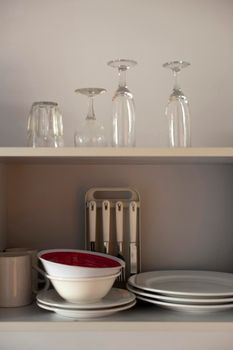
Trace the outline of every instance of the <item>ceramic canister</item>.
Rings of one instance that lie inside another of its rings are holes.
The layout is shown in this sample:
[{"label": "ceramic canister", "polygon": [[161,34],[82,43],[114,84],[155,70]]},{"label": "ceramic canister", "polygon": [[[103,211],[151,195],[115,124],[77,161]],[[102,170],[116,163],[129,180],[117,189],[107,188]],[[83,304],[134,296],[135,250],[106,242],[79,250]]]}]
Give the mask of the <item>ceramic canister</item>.
[{"label": "ceramic canister", "polygon": [[32,277],[31,258],[28,253],[10,252],[0,253],[0,307],[15,307],[27,305],[31,303],[33,299],[32,286]]}]

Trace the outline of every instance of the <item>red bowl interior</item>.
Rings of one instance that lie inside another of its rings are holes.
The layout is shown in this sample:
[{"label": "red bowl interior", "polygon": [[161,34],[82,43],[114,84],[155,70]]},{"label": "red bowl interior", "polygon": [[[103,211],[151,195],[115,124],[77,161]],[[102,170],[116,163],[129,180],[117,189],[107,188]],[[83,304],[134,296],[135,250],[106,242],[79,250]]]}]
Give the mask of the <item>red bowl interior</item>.
[{"label": "red bowl interior", "polygon": [[107,257],[87,253],[83,252],[66,252],[60,251],[62,252],[54,252],[46,253],[41,255],[41,258],[45,260],[66,265],[83,267],[98,268],[110,268],[119,267],[121,266],[119,262]]}]

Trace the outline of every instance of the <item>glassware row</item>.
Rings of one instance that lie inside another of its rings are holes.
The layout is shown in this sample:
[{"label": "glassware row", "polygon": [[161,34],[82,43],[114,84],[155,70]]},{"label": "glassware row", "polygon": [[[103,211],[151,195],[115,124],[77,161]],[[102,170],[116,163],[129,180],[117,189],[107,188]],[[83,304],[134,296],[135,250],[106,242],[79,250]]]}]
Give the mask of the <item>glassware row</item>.
[{"label": "glassware row", "polygon": [[[108,62],[109,66],[118,69],[119,82],[118,87],[112,99],[113,108],[112,113],[112,135],[111,146],[116,147],[136,147],[136,124],[135,105],[132,92],[127,88],[126,75],[127,70],[134,67],[137,63],[136,61],[127,59],[118,59]],[[64,147],[64,137],[62,116],[57,103],[47,101],[43,102],[33,102],[28,118],[27,135],[27,143],[29,147]],[[184,61],[172,61],[163,64],[163,67],[171,69],[174,77],[174,82],[173,89],[168,101],[165,112],[168,122],[168,127],[169,143],[170,147],[191,147],[190,118],[190,110],[188,100],[182,91],[178,82],[178,75],[182,69],[188,67],[190,64]],[[100,124],[96,118],[94,108],[94,100],[95,96],[105,93],[106,89],[89,87],[76,89],[75,92],[84,95],[88,97],[88,109],[86,117],[84,121],[75,132],[74,137],[74,145],[77,147],[104,147],[108,146],[107,138],[105,132],[104,126]]]}]

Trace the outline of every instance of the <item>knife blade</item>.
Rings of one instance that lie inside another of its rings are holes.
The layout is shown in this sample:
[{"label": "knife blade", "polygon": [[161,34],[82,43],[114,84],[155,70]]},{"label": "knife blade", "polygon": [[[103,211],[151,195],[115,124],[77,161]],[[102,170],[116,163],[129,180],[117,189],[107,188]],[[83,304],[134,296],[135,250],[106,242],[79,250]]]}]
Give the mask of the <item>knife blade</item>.
[{"label": "knife blade", "polygon": [[108,200],[104,200],[102,204],[102,212],[103,230],[103,237],[104,247],[104,251],[107,255],[109,252],[109,248],[110,230],[110,203]]},{"label": "knife blade", "polygon": [[116,218],[116,236],[118,248],[118,256],[119,258],[123,258],[123,202],[119,201],[117,201],[115,206]]},{"label": "knife blade", "polygon": [[90,201],[89,206],[89,235],[90,247],[91,251],[95,251],[96,237],[96,202],[94,201]]},{"label": "knife blade", "polygon": [[131,201],[129,205],[129,217],[130,237],[130,274],[136,274],[138,271],[138,266],[137,262],[138,258],[137,249],[137,204],[135,201]]}]

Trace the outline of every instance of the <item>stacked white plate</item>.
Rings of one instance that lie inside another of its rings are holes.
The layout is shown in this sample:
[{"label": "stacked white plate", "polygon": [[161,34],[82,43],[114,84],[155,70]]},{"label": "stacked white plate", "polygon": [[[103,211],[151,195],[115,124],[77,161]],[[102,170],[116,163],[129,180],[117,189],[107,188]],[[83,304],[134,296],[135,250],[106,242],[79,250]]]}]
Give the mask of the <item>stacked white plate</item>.
[{"label": "stacked white plate", "polygon": [[138,299],[172,310],[188,312],[209,312],[227,310],[233,308],[233,274],[227,273],[208,271],[169,270],[171,271],[154,271],[142,273],[132,276],[129,278],[127,286],[128,290],[134,293]]},{"label": "stacked white plate", "polygon": [[93,303],[83,303],[77,304],[71,303],[61,298],[58,294],[54,289],[49,290],[40,292],[37,296],[37,304],[40,308],[51,311],[55,312],[59,315],[71,318],[78,319],[88,319],[106,316],[113,314],[120,311],[126,310],[132,307],[136,304],[136,299],[134,294],[124,289],[112,288],[108,294],[104,298],[97,302]]}]

